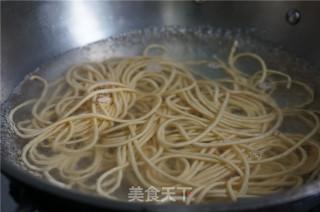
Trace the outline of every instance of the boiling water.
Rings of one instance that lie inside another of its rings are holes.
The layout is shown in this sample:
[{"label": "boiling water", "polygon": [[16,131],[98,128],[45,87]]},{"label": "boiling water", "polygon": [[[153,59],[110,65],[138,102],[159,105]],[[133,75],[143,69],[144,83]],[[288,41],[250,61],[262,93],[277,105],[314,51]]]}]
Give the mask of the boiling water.
[{"label": "boiling water", "polygon": [[[234,40],[239,42],[237,52],[251,52],[259,55],[264,59],[268,68],[281,71],[287,73],[294,79],[307,83],[315,92],[315,101],[309,108],[320,110],[320,98],[318,98],[320,90],[320,69],[309,65],[283,51],[278,45],[264,41],[253,35],[252,31],[234,30],[206,27],[187,28],[179,27],[167,27],[165,28],[152,28],[145,30],[132,32],[113,37],[76,49],[70,51],[56,58],[47,64],[36,70],[33,74],[39,75],[51,82],[64,75],[69,68],[76,64],[94,61],[102,61],[109,58],[124,56],[128,57],[141,55],[144,48],[150,44],[159,44],[166,47],[170,58],[180,61],[193,60],[207,60],[211,61],[207,67],[195,67],[197,71],[211,78],[219,78],[227,76],[217,63],[212,59],[212,55],[216,55],[221,59],[226,61]],[[1,144],[2,148],[1,152],[2,156],[20,168],[26,169],[20,158],[22,148],[27,141],[18,138],[12,131],[6,119],[8,113],[12,107],[19,104],[28,99],[39,97],[42,89],[42,83],[35,81],[31,81],[27,79],[18,86],[9,98],[2,106],[2,125]],[[306,92],[301,89],[293,87],[290,91],[284,89],[275,96],[280,106],[284,106],[290,103],[297,103],[307,97]],[[251,74],[260,69],[260,65],[255,61],[251,59],[242,59],[236,64],[239,69]],[[301,130],[298,124],[291,120],[283,129],[296,131]],[[122,190],[115,194],[122,198],[127,198],[128,190],[128,185],[124,181]],[[27,107],[16,114],[17,119],[23,119],[28,117]],[[31,172],[34,174],[42,177],[41,173]],[[290,98],[290,93],[295,93],[294,98]]]}]

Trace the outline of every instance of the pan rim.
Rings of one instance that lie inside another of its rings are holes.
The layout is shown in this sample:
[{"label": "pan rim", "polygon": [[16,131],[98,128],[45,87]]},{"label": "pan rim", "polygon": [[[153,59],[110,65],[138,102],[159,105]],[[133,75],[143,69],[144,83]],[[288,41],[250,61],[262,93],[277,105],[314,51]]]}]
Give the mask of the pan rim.
[{"label": "pan rim", "polygon": [[[142,203],[111,200],[100,196],[96,196],[88,194],[72,189],[66,189],[55,185],[45,180],[35,176],[19,168],[1,156],[1,172],[7,176],[39,190],[54,195],[95,207],[119,210],[142,211],[160,211],[169,210],[186,211],[190,210],[191,211],[245,211],[271,208],[280,205],[297,201],[301,201],[309,197],[313,196],[320,200],[320,179],[316,180],[304,185],[278,193],[255,198],[249,199],[242,199],[235,202],[212,203],[191,205],[187,206],[183,204],[178,205],[168,204],[164,205],[148,203]],[[92,45],[104,41],[139,31],[139,30],[143,32],[153,29],[151,28],[140,29],[114,35],[107,38],[90,43],[85,45]],[[56,59],[65,54],[76,49],[82,48],[82,46],[71,49],[50,59],[50,60],[40,66],[45,66]],[[209,26],[197,26],[200,28]],[[178,27],[176,26],[164,26],[167,27]],[[227,30],[228,28],[222,28],[223,30]],[[281,49],[281,51],[286,51],[286,49]],[[266,41],[271,44],[274,42]],[[198,27],[190,27],[194,29]],[[1,99],[5,101],[7,99]]]},{"label": "pan rim", "polygon": [[301,186],[278,193],[250,199],[244,199],[234,202],[212,203],[188,205],[180,204],[166,204],[164,205],[148,203],[142,203],[111,200],[100,196],[96,196],[88,194],[72,189],[62,188],[22,170],[12,164],[4,158],[1,158],[1,172],[10,178],[12,178],[24,184],[43,192],[61,197],[65,199],[81,203],[89,206],[107,209],[126,210],[137,211],[141,210],[152,211],[161,211],[169,209],[173,209],[180,211],[184,211],[188,210],[195,211],[201,209],[201,211],[243,211],[272,208],[273,207],[297,201],[302,201],[307,198],[312,196],[320,200],[320,179],[311,182]]}]

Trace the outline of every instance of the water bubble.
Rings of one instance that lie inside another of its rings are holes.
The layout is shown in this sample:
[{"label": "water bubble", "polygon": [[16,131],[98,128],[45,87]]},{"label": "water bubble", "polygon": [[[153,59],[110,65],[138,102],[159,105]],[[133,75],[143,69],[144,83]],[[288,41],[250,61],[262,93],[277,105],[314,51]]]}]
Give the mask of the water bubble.
[{"label": "water bubble", "polygon": [[98,102],[107,104],[111,104],[112,100],[113,99],[109,96],[103,96],[98,98]]},{"label": "water bubble", "polygon": [[264,82],[262,82],[258,84],[259,88],[264,89],[272,89],[273,85],[270,83]]},{"label": "water bubble", "polygon": [[232,39],[232,34],[231,30],[227,30],[224,32],[224,36],[227,38]]},{"label": "water bubble", "polygon": [[273,136],[278,136],[282,133],[281,132],[277,130],[277,132],[276,130],[273,134]]},{"label": "water bubble", "polygon": [[162,66],[160,64],[152,63],[150,64],[148,64],[146,68],[148,70],[146,71],[153,72],[160,72],[162,70]]},{"label": "water bubble", "polygon": [[249,157],[252,159],[256,160],[260,159],[262,154],[260,154],[262,153],[256,150],[253,150],[249,152]]},{"label": "water bubble", "polygon": [[187,28],[181,28],[179,31],[183,34],[185,34],[187,30],[185,29]]},{"label": "water bubble", "polygon": [[212,61],[208,63],[208,67],[214,69],[220,68],[221,67],[219,63],[215,61]]}]

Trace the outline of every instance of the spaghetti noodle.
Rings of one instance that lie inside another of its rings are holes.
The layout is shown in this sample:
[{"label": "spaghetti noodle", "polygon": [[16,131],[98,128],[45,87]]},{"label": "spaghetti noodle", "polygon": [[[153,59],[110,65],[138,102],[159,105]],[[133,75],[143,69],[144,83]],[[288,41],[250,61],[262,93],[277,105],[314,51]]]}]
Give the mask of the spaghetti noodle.
[{"label": "spaghetti noodle", "polygon": [[[28,168],[43,173],[49,181],[60,186],[95,192],[109,198],[118,199],[114,194],[126,178],[131,185],[153,186],[157,188],[165,186],[188,186],[193,188],[192,195],[187,197],[186,204],[252,197],[278,192],[319,178],[320,168],[320,146],[315,137],[319,130],[319,119],[315,112],[304,108],[314,100],[313,91],[307,84],[291,79],[289,75],[267,68],[262,58],[252,53],[236,53],[237,41],[231,49],[227,64],[215,56],[216,63],[231,77],[220,79],[210,79],[192,70],[196,65],[208,65],[208,61],[188,61],[184,63],[173,61],[166,56],[167,51],[162,45],[149,45],[144,51],[142,56],[127,58],[112,58],[100,63],[87,63],[72,67],[65,76],[51,83],[38,76],[32,76],[30,80],[38,80],[44,85],[40,98],[29,100],[14,108],[9,115],[14,130],[18,136],[30,140],[23,148],[22,159]],[[294,83],[305,89],[310,96],[305,102],[280,108],[271,96],[280,84],[285,84],[288,90]],[[261,70],[250,76],[238,69],[235,64],[241,57],[249,57],[258,61],[261,66]],[[294,117],[310,130],[305,134],[281,132],[281,127],[286,117]],[[33,117],[14,123],[14,115],[16,111],[29,105],[33,106],[30,113]],[[147,56],[152,48],[160,48],[163,54],[159,56]]]}]

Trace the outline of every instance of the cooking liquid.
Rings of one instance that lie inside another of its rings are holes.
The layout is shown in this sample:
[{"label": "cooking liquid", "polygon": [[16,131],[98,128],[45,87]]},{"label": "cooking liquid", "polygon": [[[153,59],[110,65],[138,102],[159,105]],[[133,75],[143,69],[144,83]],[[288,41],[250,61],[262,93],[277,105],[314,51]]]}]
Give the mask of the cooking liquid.
[{"label": "cooking liquid", "polygon": [[[267,68],[282,71],[289,74],[292,78],[307,83],[318,94],[320,90],[320,69],[306,64],[300,60],[293,57],[277,47],[274,43],[265,42],[253,36],[250,31],[236,30],[230,30],[217,28],[203,27],[190,28],[176,27],[170,27],[168,28],[152,28],[145,30],[132,32],[109,38],[68,52],[59,56],[47,64],[42,66],[32,73],[41,76],[50,82],[54,81],[66,73],[69,68],[76,64],[94,61],[102,61],[114,57],[124,57],[137,56],[141,55],[144,48],[151,44],[159,44],[165,46],[169,57],[176,61],[197,60],[207,60],[212,61],[206,66],[193,66],[193,69],[206,76],[215,79],[226,77],[227,75],[211,57],[215,55],[226,62],[234,41],[237,40],[239,44],[236,52],[251,52],[257,54],[265,60]],[[20,159],[21,150],[28,141],[22,139],[15,135],[5,118],[2,124],[3,131],[1,140],[2,144],[2,155],[19,167],[27,170],[36,175],[44,178],[41,173],[28,170]],[[6,117],[11,108],[29,99],[39,97],[42,90],[42,83],[38,81],[32,81],[27,78],[19,85],[3,106],[2,117]],[[280,107],[301,102],[307,97],[306,92],[298,87],[293,87],[288,91],[284,86],[274,97]],[[249,74],[252,74],[261,69],[259,63],[252,59],[243,58],[236,64],[239,69]],[[288,132],[306,132],[307,129],[301,127],[298,121],[289,120],[284,122],[281,130]],[[113,194],[120,199],[127,201],[130,183],[123,179],[121,188]],[[15,122],[31,116],[26,112],[31,110],[27,107],[19,111],[15,116]],[[319,110],[320,100],[319,95],[315,95],[315,102],[309,107]],[[259,152],[252,152],[253,157],[259,157]],[[132,170],[127,170],[126,175],[132,175]],[[82,162],[83,164],[90,163],[90,160]],[[96,178],[91,178],[92,182],[95,182]],[[94,191],[89,193],[96,194]],[[159,53],[155,51],[154,54]]]}]

